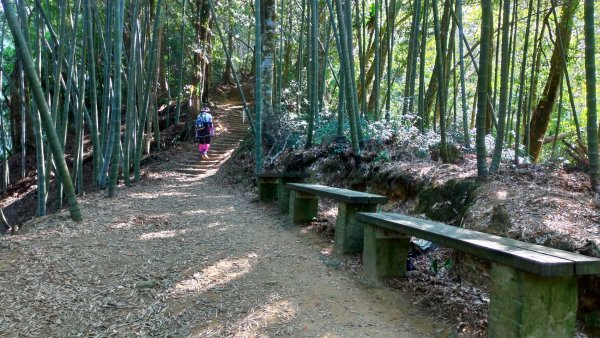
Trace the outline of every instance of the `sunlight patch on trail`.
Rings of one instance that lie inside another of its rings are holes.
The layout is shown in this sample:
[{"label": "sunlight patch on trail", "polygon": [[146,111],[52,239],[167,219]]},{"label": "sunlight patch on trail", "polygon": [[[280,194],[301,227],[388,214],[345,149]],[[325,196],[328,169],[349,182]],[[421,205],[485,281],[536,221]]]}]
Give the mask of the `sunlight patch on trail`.
[{"label": "sunlight patch on trail", "polygon": [[219,214],[230,213],[235,211],[234,207],[230,206],[232,207],[226,206],[228,207],[210,209],[210,210],[206,209],[202,209],[192,210],[182,212],[182,215],[188,216],[207,215],[215,215]]},{"label": "sunlight patch on trail", "polygon": [[[236,337],[269,337],[268,334],[259,332],[268,328],[269,324],[276,324],[287,323],[296,317],[298,310],[297,305],[287,300],[281,300],[279,295],[271,295],[267,303],[257,308],[252,309],[250,314],[240,321],[232,335]],[[286,332],[286,326],[280,327],[279,331],[274,335],[289,334],[293,332]]]},{"label": "sunlight patch on trail", "polygon": [[192,277],[178,283],[173,291],[174,295],[185,295],[191,293],[200,293],[215,287],[226,284],[240,277],[249,273],[258,260],[258,255],[255,253],[251,253],[246,256],[235,259],[225,259],[203,269],[202,271],[194,273]]},{"label": "sunlight patch on trail", "polygon": [[147,199],[152,199],[162,197],[176,196],[177,197],[191,197],[192,195],[188,193],[178,192],[166,192],[162,190],[158,193],[146,193],[148,192],[140,193],[132,193],[128,195],[132,198]]},{"label": "sunlight patch on trail", "polygon": [[143,228],[163,226],[171,226],[169,219],[174,216],[171,214],[161,214],[163,215],[155,216],[139,215],[131,217],[129,220],[120,222],[110,223],[106,225],[108,228],[118,230],[125,230],[137,228]]},{"label": "sunlight patch on trail", "polygon": [[166,231],[161,231],[143,234],[139,236],[139,240],[144,241],[150,240],[157,239],[171,238],[176,236],[185,234],[188,230],[164,230]]},{"label": "sunlight patch on trail", "polygon": [[[250,309],[250,314],[234,323],[230,324],[218,321],[209,322],[205,327],[200,328],[188,337],[226,336],[231,337],[265,337],[285,335],[288,336],[293,335],[297,328],[285,325],[297,317],[299,312],[298,305],[283,299],[277,294],[269,296],[265,304]],[[274,332],[267,331],[270,329],[273,330],[276,326],[278,331]]]}]

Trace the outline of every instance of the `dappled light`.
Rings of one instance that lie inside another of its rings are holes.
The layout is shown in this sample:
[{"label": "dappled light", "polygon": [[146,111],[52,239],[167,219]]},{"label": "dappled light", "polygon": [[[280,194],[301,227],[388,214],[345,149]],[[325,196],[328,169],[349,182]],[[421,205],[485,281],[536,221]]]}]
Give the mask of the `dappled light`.
[{"label": "dappled light", "polygon": [[[238,323],[237,328],[233,333],[234,336],[239,337],[268,337],[270,336],[263,331],[271,324],[280,323],[284,323],[288,322],[294,318],[298,311],[298,306],[287,300],[282,300],[279,295],[272,295],[267,303],[257,308],[253,308],[248,316],[244,318]],[[282,330],[281,334],[286,334],[285,330]]]},{"label": "dappled light", "polygon": [[191,209],[182,213],[182,215],[189,216],[194,216],[210,214],[211,215],[217,215],[222,214],[233,211],[233,207],[231,207],[227,206],[227,207],[216,208],[208,210],[209,209]]},{"label": "dappled light", "polygon": [[175,287],[173,293],[179,295],[193,293],[200,293],[214,287],[226,284],[250,272],[253,266],[258,261],[258,255],[255,253],[251,253],[246,256],[235,259],[224,259],[198,272],[194,273],[192,277],[178,283]]},{"label": "dappled light", "polygon": [[183,198],[192,196],[191,194],[187,193],[180,192],[176,192],[161,191],[161,192],[152,193],[154,192],[135,193],[130,193],[130,197],[134,198],[143,199],[152,199],[166,197],[172,197]]},{"label": "dappled light", "polygon": [[164,230],[166,231],[161,231],[143,234],[138,238],[143,241],[147,240],[160,239],[164,239],[174,237],[178,235],[182,235],[186,233],[188,231],[184,230]]},{"label": "dappled light", "polygon": [[153,226],[167,226],[170,224],[169,219],[172,215],[166,214],[160,215],[138,215],[130,218],[126,221],[122,221],[113,223],[108,225],[107,224],[108,228],[115,229],[124,230],[138,228],[143,228]]}]

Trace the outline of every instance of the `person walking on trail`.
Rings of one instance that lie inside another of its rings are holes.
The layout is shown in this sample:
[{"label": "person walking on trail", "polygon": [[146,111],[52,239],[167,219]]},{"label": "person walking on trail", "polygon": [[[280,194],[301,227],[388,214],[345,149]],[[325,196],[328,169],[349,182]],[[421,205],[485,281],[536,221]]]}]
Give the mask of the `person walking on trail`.
[{"label": "person walking on trail", "polygon": [[208,159],[208,152],[210,148],[211,137],[214,136],[214,131],[212,115],[210,113],[210,109],[207,107],[203,107],[201,110],[199,115],[197,116],[195,125],[196,127],[196,138],[199,142],[199,150],[200,154],[203,159]]}]

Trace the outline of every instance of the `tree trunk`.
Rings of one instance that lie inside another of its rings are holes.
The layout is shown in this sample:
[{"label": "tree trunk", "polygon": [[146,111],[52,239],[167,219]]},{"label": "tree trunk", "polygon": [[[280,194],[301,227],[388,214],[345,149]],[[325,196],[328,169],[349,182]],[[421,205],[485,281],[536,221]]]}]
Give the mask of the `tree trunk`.
[{"label": "tree trunk", "polygon": [[564,73],[564,66],[563,57],[566,59],[568,55],[574,15],[579,4],[579,0],[572,0],[565,2],[562,10],[560,22],[556,28],[555,35],[557,39],[550,63],[549,75],[540,100],[533,111],[530,128],[530,143],[529,152],[535,163],[539,158],[544,138],[556,100],[561,81]]}]

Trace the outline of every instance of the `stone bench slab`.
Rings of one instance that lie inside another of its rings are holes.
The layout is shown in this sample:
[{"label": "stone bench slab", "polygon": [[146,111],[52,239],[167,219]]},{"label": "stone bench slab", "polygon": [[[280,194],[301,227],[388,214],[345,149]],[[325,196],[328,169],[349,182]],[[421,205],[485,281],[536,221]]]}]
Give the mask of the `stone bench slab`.
[{"label": "stone bench slab", "polygon": [[491,260],[491,271],[490,300],[488,320],[488,337],[554,337],[569,338],[574,337],[577,308],[577,283],[578,275],[600,273],[600,259],[585,256],[493,235],[393,213],[368,213],[360,212],[355,215],[356,220],[364,224],[364,236],[363,267],[367,277],[377,283],[387,278],[403,276],[406,271],[406,265],[410,236],[426,239],[444,246]]},{"label": "stone bench slab", "polygon": [[388,201],[387,197],[368,193],[345,189],[313,184],[290,183],[286,185],[288,189],[318,195],[322,197],[333,199],[337,201],[352,204],[383,204]]},{"label": "stone bench slab", "polygon": [[424,239],[471,254],[505,265],[511,266],[520,270],[543,276],[567,276],[589,274],[600,274],[600,259],[590,257],[498,236],[456,227],[440,223],[398,214],[386,213],[359,213],[356,217],[359,221],[376,225],[382,228]]}]

